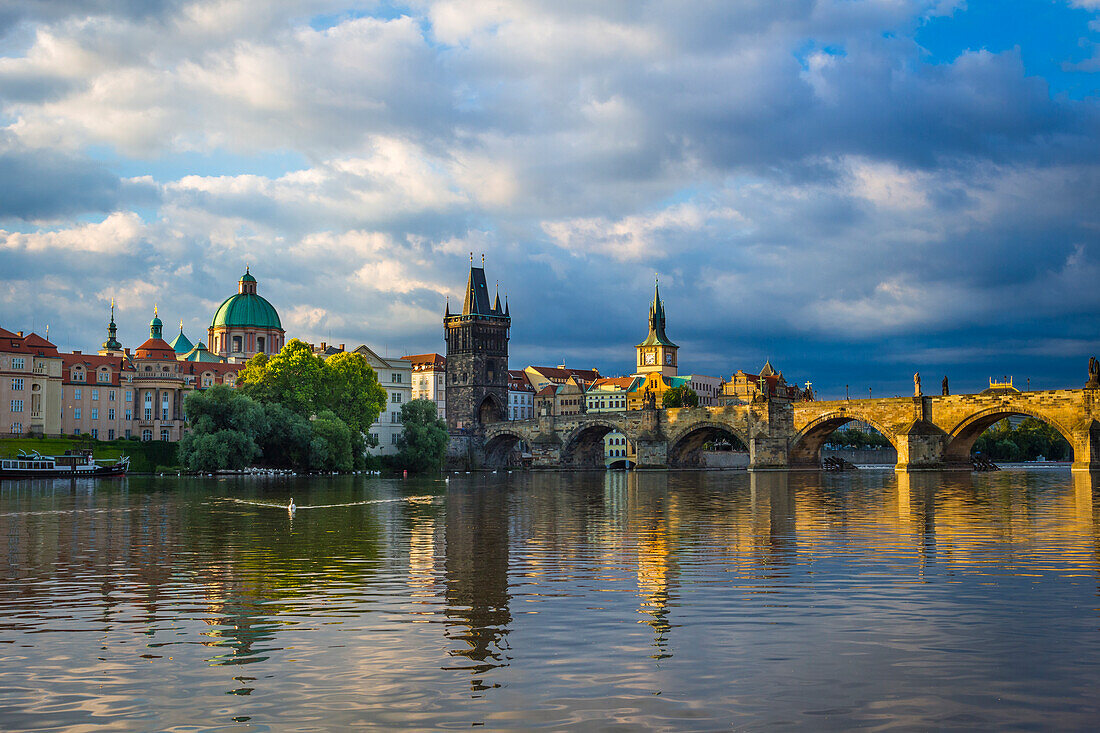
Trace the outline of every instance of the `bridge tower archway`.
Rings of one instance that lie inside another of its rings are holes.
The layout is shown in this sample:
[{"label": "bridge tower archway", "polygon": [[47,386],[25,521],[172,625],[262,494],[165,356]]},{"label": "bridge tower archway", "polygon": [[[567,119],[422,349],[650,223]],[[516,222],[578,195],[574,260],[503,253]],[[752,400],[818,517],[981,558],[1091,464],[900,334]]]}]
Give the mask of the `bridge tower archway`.
[{"label": "bridge tower archway", "polygon": [[[1089,453],[1093,451],[1100,436],[1100,426],[1094,420],[1091,426],[1082,431],[1090,438],[1085,445],[1081,444],[1074,432],[1056,420],[1036,410],[1031,410],[1023,407],[1001,406],[979,412],[968,417],[949,432],[949,440],[944,450],[943,463],[950,468],[970,468],[973,448],[978,438],[992,426],[1004,419],[1017,416],[1033,418],[1048,425],[1060,434],[1070,446],[1071,455],[1065,457],[1075,460],[1090,461]],[[1078,454],[1082,452],[1086,454],[1078,458]]]},{"label": "bridge tower archway", "polygon": [[733,450],[748,451],[748,438],[729,425],[717,422],[702,422],[669,439],[668,448],[668,464],[670,468],[703,468],[703,449],[706,444],[725,441],[733,445]]},{"label": "bridge tower archway", "polygon": [[791,468],[821,468],[821,449],[835,431],[852,422],[862,422],[868,424],[885,437],[895,451],[898,447],[895,434],[879,423],[864,416],[846,413],[832,413],[821,416],[804,427],[792,440],[789,455],[789,464]]},{"label": "bridge tower archway", "polygon": [[506,416],[504,408],[499,399],[495,394],[489,393],[482,401],[479,406],[477,414],[479,425],[484,426],[504,421]]},{"label": "bridge tower archway", "polygon": [[608,420],[588,420],[563,439],[561,451],[561,464],[563,468],[584,469],[605,469],[605,448],[604,439],[609,433],[616,432],[624,434],[630,443],[634,443],[633,438],[625,432],[623,424]]}]

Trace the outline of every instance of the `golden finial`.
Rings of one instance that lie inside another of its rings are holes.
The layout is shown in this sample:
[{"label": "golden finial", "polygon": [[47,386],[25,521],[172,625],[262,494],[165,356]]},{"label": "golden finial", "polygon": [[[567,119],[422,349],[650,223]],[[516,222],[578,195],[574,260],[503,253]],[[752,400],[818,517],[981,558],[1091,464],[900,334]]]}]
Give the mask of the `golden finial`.
[{"label": "golden finial", "polygon": [[154,315],[155,317],[159,317],[158,308],[158,306],[155,302],[154,309]]},{"label": "golden finial", "polygon": [[183,319],[181,318],[179,323],[180,327],[181,333],[183,332],[183,328],[184,322],[183,324]]},{"label": "golden finial", "polygon": [[472,265],[474,261],[474,256],[472,251],[468,254],[470,254],[470,264]]},{"label": "golden finial", "polygon": [[484,268],[485,262],[485,257],[484,253],[482,253],[481,258],[482,267]]}]

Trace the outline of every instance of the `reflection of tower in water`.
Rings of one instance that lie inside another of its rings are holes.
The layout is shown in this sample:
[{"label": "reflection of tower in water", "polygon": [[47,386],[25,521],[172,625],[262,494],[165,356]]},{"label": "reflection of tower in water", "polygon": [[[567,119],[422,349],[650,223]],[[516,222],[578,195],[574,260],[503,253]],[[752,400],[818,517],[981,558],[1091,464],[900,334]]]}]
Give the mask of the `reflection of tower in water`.
[{"label": "reflection of tower in water", "polygon": [[676,575],[675,548],[677,536],[679,508],[676,495],[668,493],[667,474],[651,474],[637,478],[637,489],[633,494],[635,514],[639,515],[630,525],[641,527],[637,537],[638,548],[637,579],[640,602],[639,612],[643,615],[642,621],[653,629],[655,652],[652,657],[659,660],[670,657],[669,634],[672,627],[670,619],[670,606],[674,599],[672,588]]},{"label": "reflection of tower in water", "polygon": [[795,502],[787,472],[752,472],[750,476],[750,488],[753,517],[753,531],[757,548],[759,566],[763,569],[773,565],[781,565],[784,561],[793,559],[797,551],[796,543]]},{"label": "reflection of tower in water", "polygon": [[[453,491],[447,494],[446,523],[446,594],[447,638],[462,643],[449,651],[449,655],[469,661],[456,667],[480,676],[492,668],[507,665],[509,658],[505,639],[510,621],[508,586],[509,547],[507,495],[502,489],[488,487],[469,493]],[[470,682],[475,690],[487,688],[478,676]]]}]

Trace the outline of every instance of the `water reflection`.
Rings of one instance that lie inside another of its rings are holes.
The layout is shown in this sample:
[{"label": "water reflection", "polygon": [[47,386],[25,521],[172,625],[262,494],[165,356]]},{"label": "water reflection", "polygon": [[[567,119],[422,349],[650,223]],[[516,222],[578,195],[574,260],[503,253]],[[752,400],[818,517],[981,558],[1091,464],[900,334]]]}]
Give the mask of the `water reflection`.
[{"label": "water reflection", "polygon": [[[913,727],[1084,726],[1100,712],[1085,692],[1100,682],[1097,597],[1100,574],[1100,522],[1095,499],[1100,477],[1061,471],[1013,471],[984,475],[863,471],[848,475],[662,473],[524,474],[457,477],[449,483],[346,478],[309,481],[132,479],[113,483],[4,482],[0,487],[0,651],[0,713],[5,729],[125,728],[211,727],[245,720],[261,726],[407,728],[538,725],[555,729],[602,727],[706,729],[829,722],[829,727],[899,724]],[[291,494],[302,508],[294,517],[261,504],[284,504]]]}]

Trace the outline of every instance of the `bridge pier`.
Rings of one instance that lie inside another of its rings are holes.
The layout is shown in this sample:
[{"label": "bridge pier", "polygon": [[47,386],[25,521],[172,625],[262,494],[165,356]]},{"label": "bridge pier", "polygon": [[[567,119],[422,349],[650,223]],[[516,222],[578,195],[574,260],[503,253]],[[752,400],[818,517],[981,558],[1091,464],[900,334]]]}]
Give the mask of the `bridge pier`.
[{"label": "bridge pier", "polygon": [[[917,420],[894,437],[898,455],[898,461],[894,470],[903,473],[940,470],[953,467],[945,465],[944,456],[946,447],[950,440],[949,436],[936,426],[922,420]],[[971,466],[967,463],[966,470],[971,470]]]},{"label": "bridge pier", "polygon": [[749,472],[784,471],[790,469],[789,458],[788,439],[784,437],[780,438],[772,437],[765,434],[761,434],[752,438],[749,443],[750,460],[748,468]]},{"label": "bridge pier", "polygon": [[1087,472],[1100,474],[1100,425],[1094,419],[1077,427],[1072,433],[1070,442],[1074,452],[1074,460],[1072,466],[1073,472]]}]

